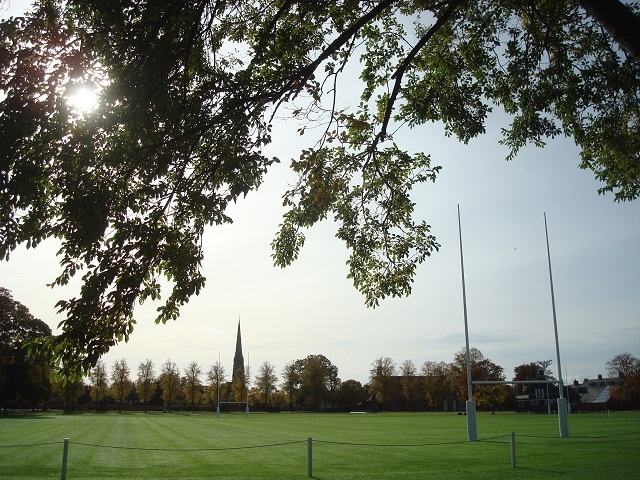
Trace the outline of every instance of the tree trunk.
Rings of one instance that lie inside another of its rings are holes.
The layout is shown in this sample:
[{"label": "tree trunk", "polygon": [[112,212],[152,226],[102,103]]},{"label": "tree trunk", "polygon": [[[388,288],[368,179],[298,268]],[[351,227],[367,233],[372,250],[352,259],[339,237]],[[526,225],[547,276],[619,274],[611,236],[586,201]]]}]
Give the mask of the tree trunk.
[{"label": "tree trunk", "polygon": [[636,16],[628,7],[618,0],[578,0],[579,5],[608,32],[617,43],[630,55],[640,62],[640,17]]}]

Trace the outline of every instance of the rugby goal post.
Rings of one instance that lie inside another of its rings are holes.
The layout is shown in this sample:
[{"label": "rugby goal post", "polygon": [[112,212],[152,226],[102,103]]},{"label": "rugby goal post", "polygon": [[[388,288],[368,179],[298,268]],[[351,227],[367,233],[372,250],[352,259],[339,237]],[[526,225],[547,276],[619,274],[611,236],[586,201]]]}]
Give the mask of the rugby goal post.
[{"label": "rugby goal post", "polygon": [[[466,292],[464,269],[463,248],[461,228],[460,209],[459,203],[457,208],[459,239],[463,306],[463,312],[466,346],[467,387],[468,399],[466,403],[467,419],[467,429],[468,441],[477,441],[476,405],[473,399],[472,390],[474,384],[522,383],[521,382],[497,381],[473,381],[471,375],[470,347],[468,321],[467,315]],[[541,383],[558,383],[559,397],[557,401],[560,437],[568,437],[569,433],[567,400],[564,396],[564,385],[563,385],[556,312],[550,251],[546,212],[544,212],[544,223],[551,299],[556,354],[559,380],[555,381],[538,382]]]},{"label": "rugby goal post", "polygon": [[246,401],[228,401],[218,402],[216,409],[216,417],[219,418],[220,416],[220,405],[245,405],[245,417],[249,418],[249,407],[248,400]]}]

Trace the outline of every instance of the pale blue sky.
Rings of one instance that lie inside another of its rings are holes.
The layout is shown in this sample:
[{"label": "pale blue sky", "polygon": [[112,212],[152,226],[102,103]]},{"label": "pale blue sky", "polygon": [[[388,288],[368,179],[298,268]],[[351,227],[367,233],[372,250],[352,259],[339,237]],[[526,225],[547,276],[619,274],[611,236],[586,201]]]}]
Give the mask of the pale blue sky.
[{"label": "pale blue sky", "polygon": [[[169,357],[182,369],[195,360],[207,370],[219,357],[230,372],[234,353],[237,322],[241,318],[244,352],[254,374],[263,361],[270,361],[279,373],[287,362],[313,354],[323,354],[339,368],[339,377],[367,382],[372,362],[381,356],[390,357],[398,364],[411,359],[418,368],[425,360],[449,361],[464,344],[462,299],[456,207],[461,208],[470,342],[501,367],[510,379],[517,364],[553,358],[553,371],[557,373],[543,215],[547,213],[563,374],[570,380],[606,374],[605,362],[620,352],[640,353],[640,202],[614,204],[612,195],[598,196],[593,173],[578,169],[578,152],[570,139],[553,139],[545,149],[525,148],[513,162],[505,162],[506,148],[498,146],[499,130],[509,121],[500,115],[491,117],[487,134],[466,146],[443,136],[440,125],[402,130],[395,140],[406,150],[430,152],[433,164],[444,167],[436,183],[422,186],[416,192],[416,215],[428,222],[443,248],[419,268],[411,298],[384,300],[376,310],[365,308],[363,298],[346,278],[347,249],[334,237],[335,228],[329,220],[308,231],[306,244],[296,264],[283,270],[272,266],[270,244],[281,218],[281,192],[294,180],[285,163],[313,140],[312,131],[300,138],[293,122],[276,129],[268,153],[284,160],[269,173],[261,189],[229,209],[235,224],[209,228],[204,238],[206,288],[184,308],[179,321],[157,326],[153,323],[153,306],[147,304],[136,311],[138,323],[129,343],[117,346],[105,358],[107,365],[124,356],[134,371],[140,362],[150,357],[158,368]],[[33,251],[17,250],[9,263],[0,263],[0,284],[13,292],[14,298],[28,306],[33,314],[55,327],[61,319],[55,314],[54,304],[66,292],[45,287],[57,273],[56,244],[47,242]]]}]

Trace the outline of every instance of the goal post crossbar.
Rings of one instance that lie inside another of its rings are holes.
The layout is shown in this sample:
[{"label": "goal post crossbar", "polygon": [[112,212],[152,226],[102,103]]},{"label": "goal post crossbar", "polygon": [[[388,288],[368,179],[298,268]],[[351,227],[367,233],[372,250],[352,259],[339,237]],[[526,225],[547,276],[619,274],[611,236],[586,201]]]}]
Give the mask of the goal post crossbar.
[{"label": "goal post crossbar", "polygon": [[219,419],[220,413],[220,406],[223,405],[233,405],[244,406],[245,408],[245,415],[248,419],[249,415],[249,405],[248,400],[246,401],[228,401],[218,402],[217,404],[216,411],[216,415]]}]

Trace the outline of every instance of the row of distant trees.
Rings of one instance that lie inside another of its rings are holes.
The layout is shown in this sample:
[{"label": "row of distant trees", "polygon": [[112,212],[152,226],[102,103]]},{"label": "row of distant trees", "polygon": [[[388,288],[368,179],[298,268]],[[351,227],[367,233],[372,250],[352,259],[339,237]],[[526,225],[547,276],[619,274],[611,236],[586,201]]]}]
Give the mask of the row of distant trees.
[{"label": "row of distant trees", "polygon": [[[409,359],[398,366],[390,357],[380,357],[372,363],[368,384],[362,385],[359,381],[351,379],[343,381],[338,377],[338,369],[325,355],[313,355],[286,363],[279,377],[272,362],[264,361],[253,378],[248,370],[231,382],[227,377],[225,367],[216,361],[206,372],[198,362],[191,362],[182,370],[168,358],[157,371],[154,363],[150,360],[139,363],[135,378],[125,358],[116,360],[109,370],[101,359],[87,377],[91,401],[99,408],[114,403],[120,410],[125,406],[136,405],[147,407],[151,402],[157,405],[159,400],[169,409],[177,406],[191,408],[212,407],[222,402],[248,402],[253,408],[323,410],[354,408],[412,409],[421,408],[440,409],[444,400],[458,401],[466,396],[466,353],[462,350],[456,354],[452,363],[426,361],[419,370]],[[478,405],[493,408],[506,408],[514,398],[512,389],[504,385],[477,388],[474,397]],[[474,378],[486,380],[504,380],[502,368],[483,356],[479,350],[471,349]],[[517,368],[516,379],[534,379],[551,361],[523,365]],[[79,387],[67,392],[59,390],[58,397],[70,409],[85,390],[83,382],[78,382]]]},{"label": "row of distant trees", "polygon": [[[170,409],[175,407],[188,408],[214,407],[219,402],[248,402],[252,409],[275,410],[334,410],[339,409],[440,410],[444,404],[460,406],[467,398],[466,350],[462,349],[455,354],[452,363],[427,361],[419,368],[409,359],[397,365],[390,357],[381,357],[375,360],[369,373],[369,382],[364,385],[353,379],[342,381],[338,375],[338,368],[324,355],[313,355],[286,363],[279,377],[272,362],[264,361],[253,378],[248,370],[232,382],[227,378],[224,366],[217,362],[206,371],[196,362],[191,362],[182,371],[168,358],[156,373],[153,361],[148,360],[138,365],[136,378],[132,380],[130,368],[125,359],[115,360],[109,373],[103,361],[99,361],[89,376],[91,400],[98,406],[110,401],[121,409],[123,404],[147,407],[152,399],[158,404],[158,398]],[[637,403],[640,398],[640,361],[629,354],[620,354],[606,364],[610,374],[625,378],[613,393],[618,399]],[[520,387],[497,384],[476,386],[473,392],[473,397],[478,407],[490,410],[512,408],[515,404],[515,397]],[[479,349],[471,348],[469,353],[473,380],[506,381],[502,367],[485,357]],[[553,379],[551,359],[518,365],[511,380]],[[74,399],[65,397],[66,406],[70,407]]]},{"label": "row of distant trees", "polygon": [[[109,370],[102,360],[98,361],[87,378],[90,389],[90,400],[97,405],[112,401],[120,409],[127,404],[146,406],[160,402],[169,409],[176,406],[194,408],[217,406],[219,402],[247,402],[254,407],[265,408],[323,408],[322,403],[333,397],[346,401],[340,391],[341,381],[337,376],[338,370],[324,355],[311,355],[303,359],[292,361],[283,368],[281,381],[276,373],[274,365],[266,360],[259,366],[257,374],[252,378],[249,368],[232,379],[228,378],[225,367],[218,361],[206,370],[197,362],[191,362],[181,371],[172,359],[167,359],[158,370],[150,359],[139,363],[135,379],[125,358],[116,360]],[[68,409],[81,396],[83,389],[79,388],[68,396],[60,395]],[[358,401],[365,400],[366,392],[360,383],[356,382],[359,389]]]},{"label": "row of distant trees", "polygon": [[[397,365],[390,357],[381,357],[372,362],[367,385],[351,378],[342,382],[338,375],[338,369],[325,355],[312,355],[286,363],[278,376],[274,364],[264,360],[253,377],[249,369],[230,380],[224,366],[218,361],[206,369],[195,361],[181,369],[168,358],[158,369],[152,360],[141,362],[134,373],[125,358],[117,360],[109,367],[100,359],[86,378],[74,381],[57,378],[48,359],[40,357],[28,348],[29,342],[37,338],[51,336],[51,330],[45,323],[33,317],[25,306],[14,300],[8,290],[0,287],[0,405],[25,408],[47,408],[51,399],[62,404],[67,411],[83,403],[99,410],[115,404],[119,408],[162,406],[169,408],[213,408],[220,402],[248,402],[252,409],[325,410],[361,408],[366,409],[442,409],[445,401],[452,405],[461,405],[467,398],[466,350],[462,349],[455,354],[452,362],[425,361],[419,368],[409,359]],[[615,356],[606,366],[609,374],[625,380],[614,391],[614,395],[633,404],[640,404],[640,360],[628,353]],[[487,385],[473,388],[473,397],[479,408],[496,409],[513,407],[517,388],[504,385]],[[507,380],[503,368],[484,356],[480,350],[472,348],[470,354],[473,380]],[[513,380],[536,380],[541,374],[552,379],[551,360],[543,360],[520,365],[514,369]]]}]

